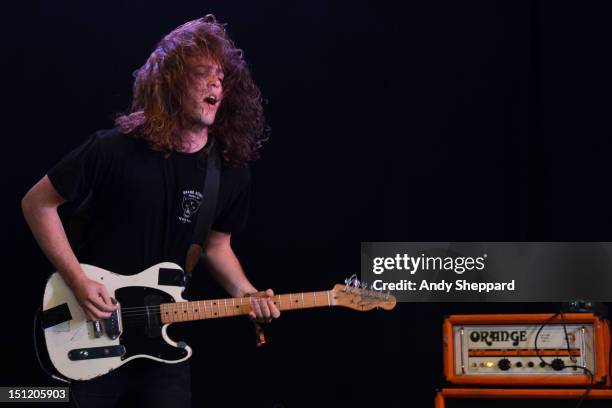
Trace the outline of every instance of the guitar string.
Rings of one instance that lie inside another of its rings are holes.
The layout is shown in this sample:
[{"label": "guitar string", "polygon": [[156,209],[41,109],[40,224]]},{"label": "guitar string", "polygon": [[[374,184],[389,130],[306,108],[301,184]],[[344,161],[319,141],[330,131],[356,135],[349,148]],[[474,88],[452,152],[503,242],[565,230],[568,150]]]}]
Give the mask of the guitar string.
[{"label": "guitar string", "polygon": [[[240,304],[236,305],[233,301],[230,310],[235,309],[240,309],[241,306],[252,306],[251,302],[245,304],[242,302],[245,298],[230,298],[226,299],[217,299],[196,301],[176,302],[163,303],[167,305],[178,305],[174,307],[169,306],[165,313],[178,316],[187,316],[189,320],[194,320],[188,316],[191,308],[191,315],[200,314],[205,316],[197,319],[242,315],[248,313],[229,313],[227,307],[227,300],[241,299]],[[121,308],[122,321],[146,319],[147,316],[162,314],[161,305],[156,305],[152,306],[138,306]],[[289,297],[296,296],[295,306],[302,308],[306,307],[302,294],[287,294],[273,296],[278,299],[278,303],[282,305],[280,301],[281,296]],[[329,294],[333,291],[323,291],[319,292],[304,292],[303,294],[324,293]],[[205,303],[203,308],[198,305],[198,309],[194,309],[194,303],[204,302]],[[207,311],[206,302],[208,302],[210,311]],[[182,305],[189,305],[186,310]],[[295,304],[290,301],[285,304]],[[183,311],[182,315],[175,312],[177,312]],[[215,306],[218,311],[214,312]],[[299,304],[302,298],[302,305]],[[331,305],[328,299],[328,306]],[[317,306],[317,302],[312,306]],[[177,320],[180,322],[186,320]],[[225,313],[222,312],[225,308]],[[203,314],[201,310],[204,310]]]},{"label": "guitar string", "polygon": [[[225,301],[213,303],[216,301],[213,301],[207,300],[205,301],[181,302],[175,302],[163,303],[170,305],[193,304],[202,302],[206,302],[209,304],[213,304],[216,308],[217,304],[225,305]],[[157,307],[161,305],[152,305],[150,306],[127,307],[121,307],[121,312],[130,311],[142,311],[152,307]],[[251,303],[241,303],[237,305],[246,306],[251,305]],[[232,302],[232,306],[236,303]],[[226,302],[229,303],[231,302]]]},{"label": "guitar string", "polygon": [[[203,307],[195,304],[201,302],[181,302],[167,303],[161,304],[164,305],[178,305],[176,306],[168,306],[168,309],[180,309],[187,308],[192,309],[195,307],[203,309],[231,306],[233,308],[243,306],[252,306],[252,303],[241,303],[237,304],[233,302],[218,302],[204,301],[206,302]],[[161,305],[150,305],[152,306],[132,307],[122,308],[120,309],[122,313],[133,313],[146,312],[148,309],[160,307]],[[282,304],[286,304],[289,302],[280,302],[282,306]],[[296,304],[304,302],[298,302],[292,302]],[[189,305],[187,306],[181,306],[183,305]]]},{"label": "guitar string", "polygon": [[[162,313],[161,309],[155,306],[147,312],[133,311],[126,313],[122,312],[122,321],[125,321],[143,319],[149,316],[155,316],[163,314],[161,313],[178,316],[188,317],[188,320],[194,320],[188,316],[190,316],[189,312],[191,312],[191,316],[198,315],[204,315],[204,317],[199,317],[199,319],[204,319],[209,318],[242,315],[247,314],[238,307],[232,307],[228,309],[218,304],[216,313],[211,307],[210,311],[201,308],[188,310],[181,308],[178,310],[168,310]],[[235,310],[240,312],[238,313],[231,313],[230,310]],[[251,306],[249,305],[237,305],[240,306]],[[304,308],[304,305],[297,307]],[[179,302],[183,304],[188,302]],[[182,313],[176,313],[182,311]]]},{"label": "guitar string", "polygon": [[[231,313],[224,314],[218,313],[213,315],[207,314],[203,317],[199,317],[194,319],[192,314],[192,318],[188,318],[184,320],[177,320],[172,323],[176,323],[185,321],[198,320],[202,320],[220,317],[229,317],[245,315],[247,313],[239,313],[229,314]],[[151,315],[142,314],[144,315],[124,317],[122,319],[122,323],[146,322]],[[152,313],[152,315],[156,315],[159,313]]]},{"label": "guitar string", "polygon": [[[179,302],[177,303],[168,303],[168,305],[180,305],[175,307],[169,306],[165,312],[168,313],[183,312],[183,314],[190,312],[193,314],[200,313],[200,310],[204,310],[204,313],[208,314],[208,309],[214,312],[214,309],[221,310],[228,310],[228,305],[230,310],[240,309],[240,307],[251,306],[251,304],[227,305],[223,302],[219,302],[207,307],[203,307],[197,306],[197,310],[191,302]],[[121,311],[122,316],[133,316],[153,314],[160,314],[162,313],[160,305],[156,305],[154,306],[150,306],[127,308],[122,308]],[[297,307],[306,307],[305,302],[296,302]],[[183,304],[187,305],[186,307],[180,306]],[[319,304],[311,304],[315,306]],[[320,305],[324,306],[325,304]]]},{"label": "guitar string", "polygon": [[[184,315],[189,313],[190,309],[192,314],[202,314],[201,310],[204,310],[204,316],[211,315],[207,310],[206,304],[202,307],[198,305],[196,310],[193,303],[198,302],[207,302],[211,305],[208,307],[214,316],[225,314],[226,315],[236,315],[236,313],[229,313],[227,307],[227,301],[220,302],[216,300],[208,300],[204,301],[166,303],[168,305],[178,305],[174,307],[170,306],[162,313],[160,305],[149,306],[126,307],[121,309],[122,319],[128,319],[131,317],[136,317],[152,315],[156,315],[164,313],[177,314],[176,312],[184,312],[178,316]],[[237,305],[233,302],[229,309],[240,309],[241,306],[253,306],[250,302],[247,304],[241,303]],[[297,296],[295,304],[297,307],[306,307],[305,303],[302,299],[302,306],[299,305],[300,296]],[[284,302],[287,304],[294,304],[293,302]],[[282,308],[282,303],[279,298],[279,303]],[[219,312],[214,312],[215,306]],[[183,304],[187,305],[186,310]],[[287,295],[277,295],[280,296],[289,296]],[[316,302],[313,306],[317,306]],[[225,309],[225,313],[221,312]],[[328,301],[328,306],[331,304]]]},{"label": "guitar string", "polygon": [[[242,310],[246,308],[253,309],[250,304],[238,305],[228,305],[226,308],[223,304],[212,307],[194,307],[190,306],[184,307],[179,306],[177,307],[170,307],[163,311],[159,306],[155,306],[136,311],[137,310],[126,311],[121,309],[121,315],[124,317],[138,316],[142,315],[167,313],[168,314],[185,314],[189,313],[193,314],[204,313],[209,314],[212,312],[221,311],[221,313],[231,310]],[[282,309],[304,308],[320,306],[332,306],[327,304],[296,304],[292,307],[283,305]]]},{"label": "guitar string", "polygon": [[[177,316],[188,317],[184,320],[176,320],[175,323],[194,320],[200,320],[222,317],[230,317],[248,314],[244,312],[238,313],[231,313],[226,309],[224,314],[220,305],[218,305],[218,311],[216,312],[211,309],[211,312],[205,311],[203,317],[199,316],[195,319],[192,317],[197,314],[202,315],[201,309],[195,310],[191,310],[191,317],[189,317],[188,311],[183,310],[182,314],[171,313]],[[130,311],[132,313],[122,313],[122,323],[126,323],[126,325],[132,325],[135,323],[147,323],[148,318],[152,316],[162,315],[161,307],[160,309],[155,306],[147,312]],[[250,305],[241,305],[245,307]],[[188,303],[186,302],[178,302],[181,303]],[[234,308],[229,309],[233,310]]]},{"label": "guitar string", "polygon": [[[203,302],[212,303],[210,302],[224,303],[227,301],[231,301],[238,300],[251,299],[249,298],[229,298],[225,299],[214,299],[195,301],[179,302],[175,302],[163,303],[166,304],[177,304],[188,303]],[[296,297],[296,303],[298,303],[297,300],[301,299],[302,293],[298,293],[294,294],[289,294],[275,295],[271,298],[273,299],[277,298],[281,296],[290,297]],[[121,309],[122,311],[139,309],[142,310],[152,306],[136,306],[134,307],[122,307]],[[312,293],[326,293],[332,291],[323,291],[319,292],[304,292],[304,295],[309,295],[313,296]]]},{"label": "guitar string", "polygon": [[[160,308],[154,308],[146,312],[133,311],[129,313],[121,313],[123,319],[151,315],[160,315],[163,313],[171,315],[173,314],[178,315],[188,315],[189,313],[192,315],[199,314],[210,315],[212,310],[213,316],[220,315],[234,315],[237,313],[230,313],[229,310],[240,310],[240,307],[231,307],[227,309],[223,306],[219,306],[212,309],[208,308],[207,310],[202,309],[204,308],[185,310],[181,308],[178,310],[169,310],[162,312]],[[305,306],[300,306],[298,307],[302,308]],[[175,312],[182,312],[180,314]],[[248,305],[241,305],[244,306],[250,306]],[[213,310],[216,309],[217,311]]]},{"label": "guitar string", "polygon": [[[186,313],[188,312],[197,313],[201,310],[207,311],[217,309],[238,309],[241,307],[247,307],[251,306],[250,304],[236,305],[228,305],[228,307],[222,304],[211,307],[195,307],[191,306],[184,307],[180,306],[176,307],[168,307],[166,311],[167,313],[171,313],[175,311]],[[125,309],[121,309],[122,316],[126,316],[145,315],[153,313],[157,313],[161,314],[161,308],[157,305],[143,308],[143,310],[131,310],[125,311]]]},{"label": "guitar string", "polygon": [[[216,310],[212,312],[207,310],[206,313],[202,312],[202,313],[198,312],[190,313],[189,314],[185,313],[177,314],[172,317],[172,313],[168,315],[168,318],[172,318],[176,319],[180,316],[186,317],[187,316],[194,316],[198,315],[210,317],[227,316],[232,316],[242,314],[247,314],[252,310],[245,310],[233,312],[230,310],[226,311],[222,310],[220,312]],[[141,318],[149,316],[159,316],[163,314],[158,311],[152,311],[149,313],[144,313],[122,316],[122,320],[128,320],[134,318]]]}]

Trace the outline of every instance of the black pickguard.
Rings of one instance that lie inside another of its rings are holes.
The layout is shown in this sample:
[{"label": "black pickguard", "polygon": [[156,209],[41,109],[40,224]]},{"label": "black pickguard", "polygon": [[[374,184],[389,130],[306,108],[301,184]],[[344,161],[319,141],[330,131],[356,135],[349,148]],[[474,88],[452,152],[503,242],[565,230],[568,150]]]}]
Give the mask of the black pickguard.
[{"label": "black pickguard", "polygon": [[174,347],[165,342],[161,333],[162,324],[160,320],[159,305],[163,303],[169,303],[175,301],[171,295],[158,289],[146,287],[126,287],[115,290],[115,296],[121,306],[122,314],[123,332],[119,339],[120,343],[125,346],[126,352],[122,359],[126,359],[133,355],[144,354],[171,361],[182,359],[187,355],[187,351],[183,348]]}]

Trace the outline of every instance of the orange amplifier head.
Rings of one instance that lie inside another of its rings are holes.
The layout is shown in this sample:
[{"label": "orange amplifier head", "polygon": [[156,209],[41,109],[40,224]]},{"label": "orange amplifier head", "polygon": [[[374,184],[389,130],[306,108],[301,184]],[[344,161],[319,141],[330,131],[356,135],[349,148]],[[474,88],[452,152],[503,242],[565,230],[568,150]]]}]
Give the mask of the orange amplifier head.
[{"label": "orange amplifier head", "polygon": [[552,314],[454,315],[446,318],[443,327],[444,373],[450,383],[468,385],[521,385],[532,386],[553,385],[584,386],[591,383],[590,376],[576,366],[585,367],[593,373],[594,385],[600,387],[610,386],[610,328],[607,321],[591,313],[568,313],[556,317]]}]

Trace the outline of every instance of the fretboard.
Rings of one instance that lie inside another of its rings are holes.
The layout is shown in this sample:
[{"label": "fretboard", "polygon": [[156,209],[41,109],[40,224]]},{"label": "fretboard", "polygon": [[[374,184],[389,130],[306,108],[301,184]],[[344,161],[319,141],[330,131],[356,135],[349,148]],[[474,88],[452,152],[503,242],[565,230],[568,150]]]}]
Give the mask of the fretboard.
[{"label": "fretboard", "polygon": [[[160,310],[162,323],[172,323],[244,315],[248,314],[252,309],[251,302],[252,298],[244,297],[238,298],[216,299],[184,302],[166,303],[160,305]],[[308,292],[278,295],[272,297],[280,311],[295,310],[309,308],[335,306],[333,291],[329,291]]]}]

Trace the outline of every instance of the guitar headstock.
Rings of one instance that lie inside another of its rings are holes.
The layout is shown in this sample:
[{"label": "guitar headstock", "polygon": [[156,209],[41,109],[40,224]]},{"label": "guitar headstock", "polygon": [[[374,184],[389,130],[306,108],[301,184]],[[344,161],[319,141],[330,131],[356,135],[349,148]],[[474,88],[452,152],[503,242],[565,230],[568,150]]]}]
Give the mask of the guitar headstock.
[{"label": "guitar headstock", "polygon": [[381,308],[386,310],[390,310],[394,308],[397,302],[395,297],[389,294],[367,289],[367,285],[359,281],[355,275],[345,280],[345,285],[339,284],[335,285],[332,290],[334,298],[334,303],[339,306],[343,306],[360,311],[367,311],[376,308]]}]

